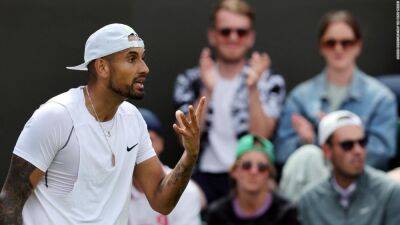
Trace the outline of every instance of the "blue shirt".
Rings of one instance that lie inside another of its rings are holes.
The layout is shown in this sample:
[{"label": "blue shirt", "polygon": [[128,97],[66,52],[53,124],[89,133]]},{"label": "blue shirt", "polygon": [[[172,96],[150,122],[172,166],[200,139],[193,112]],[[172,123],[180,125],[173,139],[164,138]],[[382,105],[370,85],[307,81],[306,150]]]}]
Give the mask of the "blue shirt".
[{"label": "blue shirt", "polygon": [[[396,143],[397,119],[397,103],[394,95],[388,88],[372,77],[357,69],[355,69],[353,74],[352,81],[349,87],[349,92],[347,97],[343,102],[339,109],[348,110],[356,114],[362,119],[369,142],[367,146],[367,163],[375,168],[386,169],[389,159],[395,155]],[[326,73],[324,70],[322,73],[311,79],[298,85],[289,95],[285,103],[280,120],[275,141],[277,160],[278,163],[283,164],[293,152],[303,144],[295,131],[292,127],[291,117],[293,113],[299,114],[306,118],[314,127],[316,136],[321,113],[329,113],[329,104],[327,96],[327,80]]]}]

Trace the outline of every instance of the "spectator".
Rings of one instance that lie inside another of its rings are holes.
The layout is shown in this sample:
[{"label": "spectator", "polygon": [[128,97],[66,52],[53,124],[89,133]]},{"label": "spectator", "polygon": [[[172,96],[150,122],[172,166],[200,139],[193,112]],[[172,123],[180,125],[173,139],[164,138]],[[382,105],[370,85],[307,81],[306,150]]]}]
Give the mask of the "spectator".
[{"label": "spectator", "polygon": [[283,168],[281,179],[279,185],[279,189],[280,193],[290,200],[296,202],[300,196],[303,190],[307,189],[307,187],[316,183],[322,179],[329,175],[329,163],[324,157],[322,152],[320,148],[314,145],[304,145],[304,146],[295,151],[290,157]]},{"label": "spectator", "polygon": [[[203,203],[205,205],[205,198],[200,188],[193,181],[189,181],[187,186],[176,206],[169,215],[163,215],[153,210],[147,200],[139,184],[134,179],[132,190],[130,205],[128,225],[201,225],[200,212]],[[164,144],[163,131],[161,123],[154,113],[146,109],[139,109],[147,125],[148,132],[153,145],[153,147],[157,155],[160,155],[164,149]],[[164,169],[167,174],[171,169],[164,165]]]},{"label": "spectator", "polygon": [[319,142],[327,159],[331,161],[332,165],[331,177],[325,179],[316,185],[307,190],[300,198],[299,203],[299,213],[302,224],[307,225],[339,225],[343,224],[372,225],[396,225],[400,224],[400,185],[389,179],[385,173],[365,165],[366,153],[366,147],[368,140],[361,119],[355,114],[345,110],[331,112],[322,119],[319,125]]},{"label": "spectator", "polygon": [[397,105],[394,94],[386,87],[375,79],[367,75],[358,68],[356,62],[362,47],[362,39],[360,29],[353,16],[348,11],[334,11],[325,15],[320,23],[319,36],[319,50],[326,63],[326,68],[317,76],[297,86],[290,94],[285,104],[277,133],[276,143],[277,149],[277,160],[280,165],[284,164],[290,155],[298,148],[306,144],[315,144],[318,135],[317,126],[321,118],[327,113],[341,109],[348,110],[358,115],[364,123],[369,142],[367,148],[367,164],[380,169],[386,169],[390,158],[395,155],[396,137]]},{"label": "spectator", "polygon": [[296,207],[273,191],[274,178],[276,174],[274,163],[273,145],[267,140],[259,136],[247,135],[239,139],[238,147],[236,153],[236,159],[231,170],[230,175],[234,183],[234,188],[230,195],[213,203],[209,208],[208,225],[246,225],[250,224],[255,225],[287,225],[298,224]]},{"label": "spectator", "polygon": [[215,61],[211,55],[211,50],[207,48],[202,49],[199,61],[199,66],[188,70],[178,76],[175,84],[174,101],[176,107],[186,112],[189,104],[196,103],[201,95],[206,95],[209,100],[208,108],[204,113],[202,144],[202,153],[200,157],[199,168],[194,178],[205,191],[208,201],[212,201],[221,196],[226,195],[229,188],[228,175],[229,166],[233,163],[238,138],[249,132],[268,138],[273,134],[285,94],[285,84],[282,76],[271,73],[269,56],[265,53],[254,52],[248,61],[246,55],[253,46],[255,39],[255,33],[253,29],[254,15],[252,8],[243,0],[223,0],[218,3],[212,15],[212,23],[208,30],[208,40],[211,47],[215,52]]}]

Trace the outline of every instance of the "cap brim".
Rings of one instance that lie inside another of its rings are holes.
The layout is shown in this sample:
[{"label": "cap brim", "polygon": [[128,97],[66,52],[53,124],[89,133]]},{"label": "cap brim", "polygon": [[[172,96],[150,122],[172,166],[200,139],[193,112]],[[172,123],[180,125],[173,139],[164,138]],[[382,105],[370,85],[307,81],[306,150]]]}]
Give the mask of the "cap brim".
[{"label": "cap brim", "polygon": [[89,62],[84,62],[86,63],[83,63],[79,65],[70,67],[66,67],[67,69],[72,70],[86,71],[88,70],[87,68],[87,64],[88,66]]}]

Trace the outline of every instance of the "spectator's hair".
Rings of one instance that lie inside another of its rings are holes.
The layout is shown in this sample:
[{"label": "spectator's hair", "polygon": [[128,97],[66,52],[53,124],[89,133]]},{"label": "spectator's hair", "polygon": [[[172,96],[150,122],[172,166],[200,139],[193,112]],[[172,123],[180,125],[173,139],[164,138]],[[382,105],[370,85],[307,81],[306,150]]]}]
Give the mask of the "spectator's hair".
[{"label": "spectator's hair", "polygon": [[242,0],[220,0],[215,6],[210,17],[211,27],[215,27],[216,16],[219,11],[221,10],[225,10],[242,15],[243,15],[249,18],[251,22],[252,27],[253,26],[255,19],[255,14],[253,9],[246,1]]},{"label": "spectator's hair", "polygon": [[319,24],[318,36],[318,40],[321,41],[321,39],[324,35],[329,26],[333,23],[338,22],[342,22],[348,25],[352,30],[355,36],[356,40],[361,40],[362,36],[359,24],[358,23],[354,16],[348,11],[344,10],[339,10],[337,11],[333,11],[329,12],[323,16]]}]

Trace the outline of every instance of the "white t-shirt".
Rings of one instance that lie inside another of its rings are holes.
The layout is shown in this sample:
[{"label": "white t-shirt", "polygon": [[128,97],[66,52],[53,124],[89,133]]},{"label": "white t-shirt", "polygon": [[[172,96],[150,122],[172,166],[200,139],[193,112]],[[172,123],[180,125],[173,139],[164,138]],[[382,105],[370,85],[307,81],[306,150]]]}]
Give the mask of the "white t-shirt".
[{"label": "white t-shirt", "polygon": [[204,172],[219,173],[227,172],[228,168],[233,165],[237,142],[234,126],[232,120],[231,104],[234,100],[235,93],[240,83],[240,77],[236,76],[232,79],[226,79],[220,76],[218,78],[212,94],[212,107],[214,111],[211,119],[213,123],[209,130],[209,144],[201,156],[200,165],[200,170]]},{"label": "white t-shirt", "polygon": [[[159,213],[153,210],[150,205],[144,193],[139,192],[135,187],[132,187],[132,191],[130,204],[128,225],[201,225],[200,213],[201,209],[201,195],[199,187],[192,181],[189,181],[187,186],[183,193],[176,206],[170,214],[166,216]],[[169,173],[170,168],[164,167],[165,171]]]},{"label": "white t-shirt", "polygon": [[[18,140],[13,153],[23,158],[47,174],[39,183],[25,204],[23,211],[23,221],[25,225],[101,224],[127,224],[128,205],[133,171],[135,165],[155,156],[144,120],[136,107],[126,102],[121,104],[113,119],[103,124],[106,131],[110,129],[111,135],[108,140],[116,157],[116,167],[111,166],[111,153],[106,144],[105,137],[98,123],[85,107],[82,86],[59,95],[43,105],[35,112],[26,124]],[[139,144],[129,153],[126,148],[132,146],[137,143]]]},{"label": "white t-shirt", "polygon": [[75,132],[74,132],[72,120],[64,107],[54,102],[50,102],[43,105],[35,111],[31,118],[29,119],[19,137],[14,150],[14,154],[21,156],[30,162],[43,172],[47,171],[47,176],[48,190],[61,195],[65,195],[72,191],[75,182],[77,177],[79,166],[79,149]]}]

